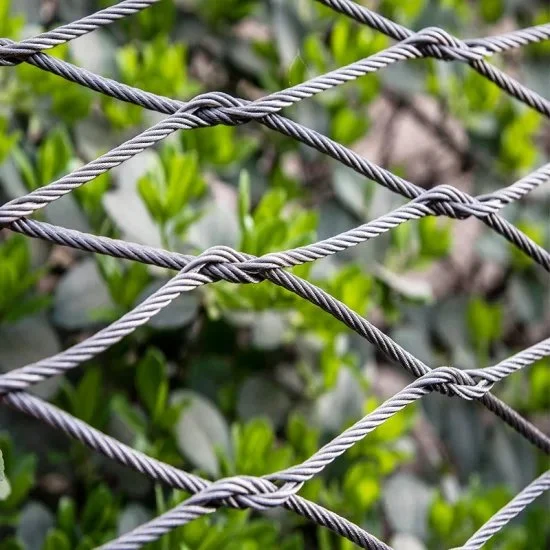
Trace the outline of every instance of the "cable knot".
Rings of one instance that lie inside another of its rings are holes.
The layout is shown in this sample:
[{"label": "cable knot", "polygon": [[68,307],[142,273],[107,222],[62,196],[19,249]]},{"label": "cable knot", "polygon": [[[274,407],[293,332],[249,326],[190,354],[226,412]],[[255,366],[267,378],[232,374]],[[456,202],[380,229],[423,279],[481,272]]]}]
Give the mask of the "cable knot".
[{"label": "cable knot", "polygon": [[438,27],[426,27],[408,38],[403,42],[413,44],[427,51],[429,55],[435,58],[447,61],[451,61],[456,60],[466,62],[470,62],[483,59],[483,55],[480,52],[472,50],[466,43],[453,36],[445,30]]},{"label": "cable knot", "polygon": [[444,215],[456,219],[465,219],[471,216],[479,218],[492,214],[498,210],[498,205],[493,202],[482,203],[475,198],[461,190],[448,184],[443,184],[435,187],[419,196],[412,202],[421,202],[429,205],[439,215]]},{"label": "cable knot", "polygon": [[218,245],[205,250],[204,252],[189,262],[182,270],[182,272],[197,272],[212,275],[218,279],[224,280],[235,283],[256,283],[262,281],[263,277],[259,274],[251,274],[234,264],[239,264],[245,262],[253,256],[236,251],[229,246]]},{"label": "cable knot", "polygon": [[[429,374],[433,375],[442,380],[432,385],[442,393],[452,396],[458,396],[464,399],[469,400],[479,399],[491,390],[493,383],[486,380],[482,380],[478,382],[466,372],[455,367],[445,366],[441,366],[431,371]],[[442,391],[443,387],[445,391]]]},{"label": "cable knot", "polygon": [[224,92],[207,92],[196,97],[187,104],[185,110],[199,116],[210,124],[238,125],[247,122],[249,119],[244,112],[238,111],[248,103],[248,101],[230,95]]},{"label": "cable knot", "polygon": [[19,50],[12,47],[16,43],[14,40],[4,37],[0,39],[0,66],[13,66],[17,65],[21,63],[25,60],[26,55]]},{"label": "cable knot", "polygon": [[265,478],[242,475],[224,478],[214,482],[207,488],[189,499],[187,505],[207,505],[213,501],[224,502],[233,507],[242,509],[251,508],[258,510],[264,510],[281,506],[301,489],[304,483],[285,483],[281,488]]}]

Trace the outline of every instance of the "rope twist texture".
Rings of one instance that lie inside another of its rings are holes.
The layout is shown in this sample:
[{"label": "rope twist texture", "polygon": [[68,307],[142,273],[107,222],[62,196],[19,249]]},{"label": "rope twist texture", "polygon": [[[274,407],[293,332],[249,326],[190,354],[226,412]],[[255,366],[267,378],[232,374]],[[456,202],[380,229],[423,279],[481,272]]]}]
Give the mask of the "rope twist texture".
[{"label": "rope twist texture", "polygon": [[[436,390],[450,397],[477,400],[546,454],[550,454],[550,438],[489,392],[496,383],[550,354],[550,337],[493,366],[487,368],[462,370],[447,365],[431,369],[354,311],[323,290],[285,270],[329,256],[376,237],[408,221],[430,216],[445,216],[460,220],[474,216],[524,252],[545,270],[550,272],[550,253],[502,217],[498,212],[550,180],[550,163],[543,166],[509,186],[475,197],[444,183],[428,191],[392,173],[329,138],[279,114],[283,109],[337,86],[405,60],[430,57],[447,62],[462,61],[515,98],[550,118],[550,102],[486,61],[486,57],[550,38],[550,23],[485,38],[461,40],[436,26],[414,32],[350,0],[316,0],[323,4],[396,40],[396,44],[371,56],[252,102],[220,92],[204,93],[187,103],[147,92],[104,77],[48,55],[46,51],[146,8],[158,0],[126,0],[84,18],[20,42],[0,38],[0,65],[12,66],[25,62],[103,94],[168,115],[164,120],[91,162],[49,184],[0,206],[0,226],[51,243],[179,271],[171,280],[134,309],[89,338],[53,356],[0,375],[0,401],[59,430],[108,457],[170,487],[187,491],[193,495],[179,506],[102,547],[113,550],[137,549],[175,528],[224,506],[264,511],[275,507],[287,508],[335,532],[365,549],[391,550],[389,546],[350,521],[297,495],[301,487],[373,430],[408,405]],[[266,280],[284,288],[322,308],[373,344],[383,354],[409,371],[417,379],[342,433],[301,464],[262,477],[238,476],[211,482],[154,459],[110,437],[25,390],[35,384],[64,373],[102,352],[147,322],[182,293],[220,280],[238,284],[253,284]],[[330,238],[298,248],[257,257],[222,246],[212,247],[196,257],[73,230],[30,219],[32,214],[167,137],[175,131],[219,125],[240,125],[254,121],[311,147],[409,200],[406,204],[385,215]],[[494,516],[460,548],[467,550],[478,549],[536,498],[550,487],[550,471],[543,473]]]}]

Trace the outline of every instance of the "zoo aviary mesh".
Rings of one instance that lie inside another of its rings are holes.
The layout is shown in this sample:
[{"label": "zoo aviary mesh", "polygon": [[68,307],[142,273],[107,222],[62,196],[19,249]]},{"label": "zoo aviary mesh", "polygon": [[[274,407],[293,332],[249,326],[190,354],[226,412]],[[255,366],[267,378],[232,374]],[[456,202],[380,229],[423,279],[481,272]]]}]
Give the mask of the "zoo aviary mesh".
[{"label": "zoo aviary mesh", "polygon": [[[0,65],[27,63],[108,96],[168,115],[164,120],[89,163],[51,183],[0,206],[0,227],[53,243],[176,270],[177,274],[164,286],[131,311],[87,339],[55,355],[0,375],[0,402],[60,430],[90,448],[169,487],[187,491],[193,495],[173,509],[102,547],[113,550],[134,550],[191,521],[224,506],[265,510],[281,506],[333,531],[363,548],[382,550],[390,547],[354,523],[297,495],[303,485],[398,411],[432,392],[479,402],[546,454],[550,453],[550,438],[489,392],[496,383],[550,354],[550,338],[542,341],[488,368],[463,370],[449,366],[429,367],[351,309],[321,289],[285,269],[322,258],[367,241],[406,222],[429,216],[446,216],[461,220],[474,216],[517,247],[545,270],[550,272],[550,254],[499,214],[500,210],[530,193],[550,179],[549,163],[512,184],[485,195],[473,196],[444,183],[428,191],[390,172],[327,137],[282,116],[281,110],[329,89],[405,60],[430,57],[446,62],[463,62],[513,97],[549,118],[550,102],[487,62],[489,56],[550,38],[550,23],[485,38],[461,40],[440,28],[427,28],[414,32],[349,0],[318,0],[323,4],[396,40],[394,45],[373,55],[281,91],[250,101],[217,92],[203,94],[184,103],[117,82],[48,55],[45,51],[149,7],[157,0],[126,0],[87,17],[22,41],[0,40]],[[147,322],[182,293],[219,280],[250,284],[266,280],[293,292],[331,314],[417,378],[413,382],[321,448],[305,462],[261,477],[237,476],[211,482],[146,456],[26,391],[35,384],[66,372],[96,356]],[[222,246],[212,247],[196,257],[90,234],[33,220],[30,216],[54,201],[117,166],[175,132],[222,124],[237,125],[256,122],[297,140],[329,156],[362,175],[410,200],[404,206],[351,230],[307,246],[256,257]],[[469,538],[461,548],[471,550],[479,548],[550,486],[550,470],[534,480]]]}]

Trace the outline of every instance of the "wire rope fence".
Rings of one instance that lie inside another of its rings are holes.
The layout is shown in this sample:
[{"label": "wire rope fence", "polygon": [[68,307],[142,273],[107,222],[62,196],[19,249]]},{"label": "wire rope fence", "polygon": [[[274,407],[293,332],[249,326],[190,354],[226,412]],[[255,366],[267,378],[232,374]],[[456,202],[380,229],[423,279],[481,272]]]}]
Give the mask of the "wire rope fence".
[{"label": "wire rope fence", "polygon": [[[439,27],[412,31],[350,0],[316,0],[325,5],[396,40],[395,44],[385,50],[292,87],[252,101],[217,92],[204,93],[185,103],[126,85],[48,55],[47,50],[143,10],[159,0],[125,0],[85,18],[20,42],[0,38],[0,66],[27,63],[106,95],[167,115],[163,120],[96,159],[49,184],[0,206],[0,226],[31,237],[72,248],[140,262],[177,271],[172,279],[130,312],[85,340],[57,354],[0,375],[0,402],[62,431],[92,449],[167,486],[193,494],[175,508],[102,546],[112,550],[134,550],[201,516],[213,513],[222,506],[262,511],[282,506],[350,540],[361,548],[389,550],[389,546],[354,523],[298,495],[302,486],[363,438],[408,405],[433,392],[479,402],[546,454],[550,454],[550,437],[490,392],[495,384],[550,354],[550,337],[490,367],[464,370],[448,366],[430,367],[400,346],[382,331],[328,293],[286,269],[320,259],[368,241],[408,221],[430,216],[445,216],[461,220],[474,216],[529,256],[545,271],[550,272],[550,253],[501,216],[500,211],[550,180],[550,163],[543,166],[512,184],[484,195],[473,196],[444,183],[428,191],[388,171],[333,140],[281,115],[283,109],[320,93],[402,61],[430,57],[446,62],[463,62],[510,95],[550,119],[550,101],[487,62],[487,57],[550,38],[550,23],[483,38],[460,40]],[[238,476],[211,482],[152,458],[103,433],[44,400],[27,392],[31,386],[66,372],[90,360],[143,325],[184,292],[218,281],[252,285],[265,280],[291,291],[334,316],[417,379],[331,441],[303,463],[262,477]],[[32,214],[148,148],[173,133],[222,124],[237,125],[256,122],[311,147],[409,200],[405,205],[374,220],[324,240],[301,247],[256,257],[220,245],[192,256],[56,226],[29,218]],[[550,469],[529,484],[460,547],[469,550],[480,548],[550,486]]]}]

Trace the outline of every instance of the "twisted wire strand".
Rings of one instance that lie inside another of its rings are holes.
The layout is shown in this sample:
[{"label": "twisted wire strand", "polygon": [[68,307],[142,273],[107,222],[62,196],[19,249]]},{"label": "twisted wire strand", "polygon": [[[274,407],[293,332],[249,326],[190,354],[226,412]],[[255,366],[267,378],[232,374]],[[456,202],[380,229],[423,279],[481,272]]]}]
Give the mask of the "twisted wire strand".
[{"label": "twisted wire strand", "polygon": [[[82,421],[33,395],[23,392],[15,392],[1,398],[8,406],[62,431],[92,449],[115,461],[164,484],[169,487],[193,493],[197,493],[209,486],[211,482],[150,457],[128,446],[92,427]],[[296,495],[288,499],[282,506],[322,525],[363,548],[374,550],[392,550],[389,546],[359,527],[335,513],[302,497]],[[226,499],[223,504],[235,508],[243,508],[236,499]]]},{"label": "twisted wire strand", "polygon": [[19,63],[27,57],[62,44],[89,33],[97,29],[134,14],[158,2],[160,0],[123,0],[117,4],[106,8],[78,20],[59,27],[53,30],[45,32],[34,37],[25,39],[18,42],[13,42],[9,45],[0,46],[0,65],[14,65]]},{"label": "twisted wire strand", "polygon": [[[462,384],[479,397],[485,394],[489,388],[478,385],[460,370],[447,367],[441,367],[431,371],[413,382],[322,448],[306,461],[289,469],[266,476],[266,480],[285,482],[274,493],[271,485],[266,487],[258,483],[258,478],[251,478],[242,476],[219,480],[169,511],[111,542],[103,546],[103,550],[133,550],[139,548],[144,544],[154,541],[177,526],[184,525],[202,514],[197,511],[197,507],[216,505],[216,501],[238,495],[257,507],[269,508],[279,506],[300,490],[304,483],[320,473],[323,469],[368,434],[405,407],[426,395],[442,384],[448,383]],[[257,495],[261,494],[261,501],[257,502]]]},{"label": "twisted wire strand", "polygon": [[491,538],[513,519],[526,509],[525,508],[546,491],[550,490],[550,469],[541,475],[526,487],[515,497],[498,512],[492,516],[463,546],[452,550],[478,550]]},{"label": "twisted wire strand", "polygon": [[[546,270],[550,270],[550,254],[498,214],[503,207],[518,200],[549,180],[550,163],[512,184],[488,194],[473,197],[445,184],[427,191],[379,167],[332,140],[279,115],[280,110],[322,92],[403,60],[427,57],[464,62],[512,96],[549,118],[550,102],[484,60],[491,55],[550,38],[550,23],[486,38],[461,40],[436,27],[414,32],[348,0],[317,0],[399,41],[396,45],[346,66],[251,102],[216,92],[201,95],[186,103],[146,92],[103,77],[47,55],[44,51],[152,5],[157,0],[127,1],[19,43],[0,38],[0,66],[26,62],[107,95],[170,115],[164,120],[97,159],[50,184],[0,206],[0,225],[27,235],[78,248],[180,270],[174,278],[130,312],[81,343],[51,357],[0,376],[0,402],[52,425],[105,455],[169,485],[195,494],[180,506],[104,547],[114,549],[137,548],[169,531],[221,506],[251,507],[259,511],[281,505],[335,531],[364,548],[388,550],[388,546],[349,521],[296,495],[302,485],[403,407],[433,391],[480,402],[543,451],[550,454],[550,438],[489,392],[495,383],[550,354],[549,338],[489,368],[462,370],[450,367],[431,369],[358,314],[320,288],[283,270],[351,248],[407,221],[430,215],[444,215],[459,219],[475,216],[531,257]],[[183,292],[220,280],[236,283],[256,283],[266,279],[294,293],[333,315],[415,376],[417,380],[327,444],[302,464],[260,478],[240,476],[211,483],[152,459],[114,440],[66,413],[22,391],[29,386],[70,369],[103,351],[142,325]],[[253,120],[306,144],[411,200],[408,204],[373,221],[317,243],[257,258],[225,247],[214,247],[195,257],[82,233],[27,219],[29,215],[177,131],[220,124],[239,125]],[[543,475],[506,506],[466,543],[468,550],[479,547],[549,486]]]},{"label": "twisted wire strand", "polygon": [[[550,39],[550,23],[547,23],[482,38],[467,39],[463,41],[465,45],[478,50],[483,51],[483,55],[492,55]],[[398,41],[405,40],[414,34],[413,31],[351,0],[315,0],[319,3],[323,4],[337,12],[368,26]]]}]

